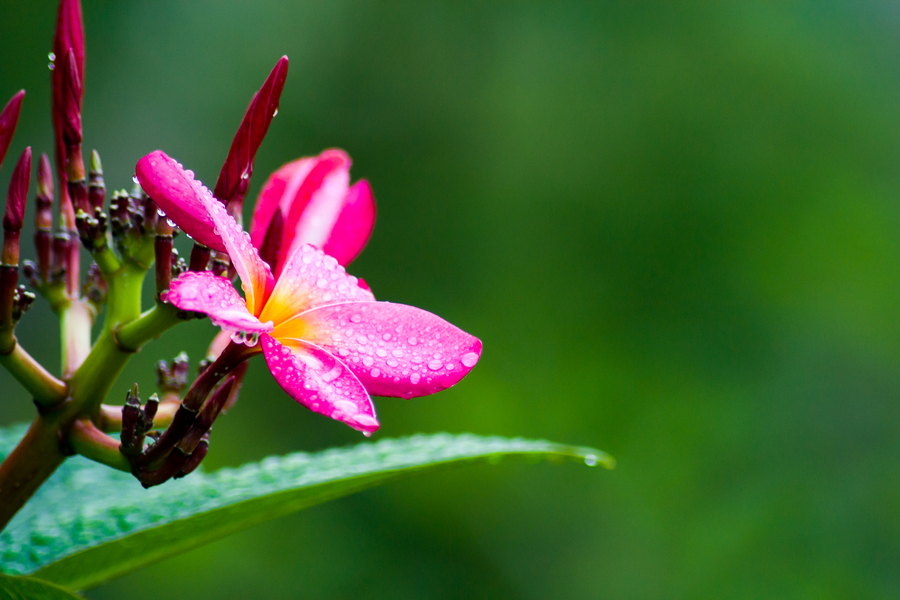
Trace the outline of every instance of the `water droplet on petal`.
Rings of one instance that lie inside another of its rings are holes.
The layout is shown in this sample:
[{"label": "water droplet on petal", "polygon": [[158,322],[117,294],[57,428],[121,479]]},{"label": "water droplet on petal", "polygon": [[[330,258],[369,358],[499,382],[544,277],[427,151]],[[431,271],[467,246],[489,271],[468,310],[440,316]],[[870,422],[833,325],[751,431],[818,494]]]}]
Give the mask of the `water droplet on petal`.
[{"label": "water droplet on petal", "polygon": [[413,385],[418,384],[421,378],[421,377],[418,373],[414,373],[410,376],[410,380]]},{"label": "water droplet on petal", "polygon": [[475,352],[470,352],[465,354],[461,357],[461,361],[464,366],[468,368],[473,368],[478,361],[479,357]]},{"label": "water droplet on petal", "polygon": [[584,461],[587,466],[591,466],[592,467],[597,465],[598,463],[598,459],[597,455],[589,454],[584,457]]},{"label": "water droplet on petal", "polygon": [[433,371],[437,371],[443,368],[443,363],[439,360],[431,360],[427,365],[429,369]]}]

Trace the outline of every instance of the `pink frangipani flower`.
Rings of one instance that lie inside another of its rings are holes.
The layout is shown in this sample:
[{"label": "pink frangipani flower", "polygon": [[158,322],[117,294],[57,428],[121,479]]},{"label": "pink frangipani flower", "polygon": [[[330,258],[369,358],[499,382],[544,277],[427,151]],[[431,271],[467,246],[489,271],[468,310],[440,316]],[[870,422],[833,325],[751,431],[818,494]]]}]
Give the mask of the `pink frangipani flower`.
[{"label": "pink frangipani flower", "polygon": [[[246,298],[241,298],[228,280],[208,272],[188,272],[173,281],[165,299],[180,309],[208,314],[215,325],[233,334],[233,339],[260,350],[277,382],[292,398],[309,408],[369,434],[379,427],[370,394],[408,398],[431,394],[454,385],[468,373],[481,356],[481,341],[435,315],[411,306],[377,301],[369,290],[347,273],[337,260],[310,244],[300,245],[288,255],[276,279],[246,234],[227,213],[224,207],[189,171],[159,150],[139,160],[135,171],[143,189],[180,225],[179,218],[208,219],[237,271]],[[170,206],[180,206],[173,217]]]}]

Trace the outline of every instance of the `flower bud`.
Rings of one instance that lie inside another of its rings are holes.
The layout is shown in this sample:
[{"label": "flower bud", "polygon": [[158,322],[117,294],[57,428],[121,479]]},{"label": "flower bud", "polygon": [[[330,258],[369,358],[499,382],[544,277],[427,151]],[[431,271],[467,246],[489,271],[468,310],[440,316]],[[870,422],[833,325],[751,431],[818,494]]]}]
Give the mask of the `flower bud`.
[{"label": "flower bud", "polygon": [[240,210],[253,168],[255,155],[278,109],[280,98],[286,78],[288,66],[288,58],[284,55],[278,62],[260,89],[253,97],[236,134],[216,184],[213,195],[229,207],[229,213],[236,217],[240,215]]},{"label": "flower bud", "polygon": [[96,150],[92,150],[89,175],[89,185],[88,196],[89,204],[92,210],[92,214],[98,209],[102,210],[105,202],[105,197],[106,191],[101,161],[99,155]]},{"label": "flower bud", "polygon": [[2,256],[0,262],[5,265],[17,265],[19,258],[19,237],[23,224],[23,219],[31,175],[31,148],[27,147],[19,159],[13,172],[8,194],[5,213],[3,221],[4,237]]},{"label": "flower bud", "polygon": [[25,94],[24,90],[15,94],[0,113],[0,165],[2,165],[5,156],[10,144],[17,125],[21,109],[21,105]]},{"label": "flower bud", "polygon": [[62,137],[67,149],[67,153],[71,152],[71,148],[81,145],[82,137],[81,107],[83,90],[81,77],[74,53],[71,49],[65,54],[61,96]]}]

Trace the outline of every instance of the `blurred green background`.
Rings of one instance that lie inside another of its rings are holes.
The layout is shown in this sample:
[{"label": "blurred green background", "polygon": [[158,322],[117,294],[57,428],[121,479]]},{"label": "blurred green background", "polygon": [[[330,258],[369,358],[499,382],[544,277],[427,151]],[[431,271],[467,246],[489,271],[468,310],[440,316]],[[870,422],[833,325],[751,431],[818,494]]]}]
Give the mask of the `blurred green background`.
[{"label": "blurred green background", "polygon": [[[292,59],[281,108],[257,157],[252,195],[279,164],[336,145],[354,158],[353,177],[370,179],[380,206],[374,238],[349,271],[369,281],[379,298],[424,307],[482,338],[485,350],[479,366],[457,388],[418,400],[379,399],[380,437],[442,431],[539,437],[603,448],[620,460],[616,471],[516,462],[462,469],[373,490],[247,531],[92,590],[88,598],[769,598],[900,598],[900,135],[900,10],[895,2],[379,2],[197,1],[125,2],[83,0],[87,33],[85,145],[100,151],[110,188],[130,187],[134,164],[143,154],[160,147],[213,184],[249,98],[282,54]],[[358,432],[303,410],[280,391],[260,361],[253,365],[238,406],[216,425],[206,469],[238,465],[267,455],[361,442]],[[14,160],[25,144],[51,151],[48,60],[56,3],[3,0],[0,4],[0,102],[26,87],[23,117],[0,180],[5,192]],[[196,363],[215,329],[205,320],[173,330],[138,356],[115,387],[119,395],[134,381],[152,390],[154,362],[185,349]],[[19,328],[29,350],[49,365],[57,365],[57,326],[41,300]],[[0,375],[2,425],[31,418],[33,407],[6,373]]]}]

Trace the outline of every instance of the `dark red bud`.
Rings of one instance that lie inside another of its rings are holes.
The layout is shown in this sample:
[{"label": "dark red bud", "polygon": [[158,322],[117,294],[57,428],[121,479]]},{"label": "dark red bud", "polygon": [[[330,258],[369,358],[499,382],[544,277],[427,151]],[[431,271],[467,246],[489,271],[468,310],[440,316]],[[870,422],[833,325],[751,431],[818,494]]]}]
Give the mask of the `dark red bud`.
[{"label": "dark red bud", "polygon": [[[59,187],[60,211],[65,227],[71,230],[75,227],[73,207],[67,193],[67,159],[66,146],[63,139],[63,120],[62,101],[63,81],[66,71],[64,63],[69,50],[73,51],[77,71],[81,78],[78,87],[83,90],[83,82],[85,62],[85,40],[81,5],[80,0],[61,0],[58,9],[56,28],[52,46],[54,67],[51,72],[52,94],[52,117],[55,136],[55,155]],[[78,104],[80,112],[82,99],[79,93]]]},{"label": "dark red bud", "polygon": [[19,159],[15,167],[10,184],[5,213],[3,221],[4,232],[18,232],[22,229],[24,212],[30,183],[32,155],[31,148],[27,147]]},{"label": "dark red bud", "polygon": [[37,172],[37,196],[39,200],[52,205],[54,188],[52,170],[47,155],[42,152],[39,162]]},{"label": "dark red bud", "polygon": [[7,266],[18,265],[19,257],[19,238],[23,223],[23,217],[31,176],[31,148],[27,147],[23,153],[17,163],[12,175],[3,222],[4,236],[2,250],[0,254],[0,264]]},{"label": "dark red bud", "polygon": [[62,125],[62,131],[63,141],[68,149],[81,144],[82,138],[81,104],[82,94],[82,81],[74,52],[70,49],[65,56],[61,103]]},{"label": "dark red bud", "polygon": [[252,174],[255,155],[265,136],[272,120],[277,112],[288,69],[288,59],[284,55],[277,63],[260,89],[252,98],[234,139],[214,189],[214,196],[227,205],[230,200],[237,198],[239,205],[242,200],[242,192],[246,194],[246,182]]},{"label": "dark red bud", "polygon": [[2,165],[5,156],[10,144],[17,125],[21,109],[21,105],[25,94],[24,90],[15,94],[0,113],[0,165]]}]

